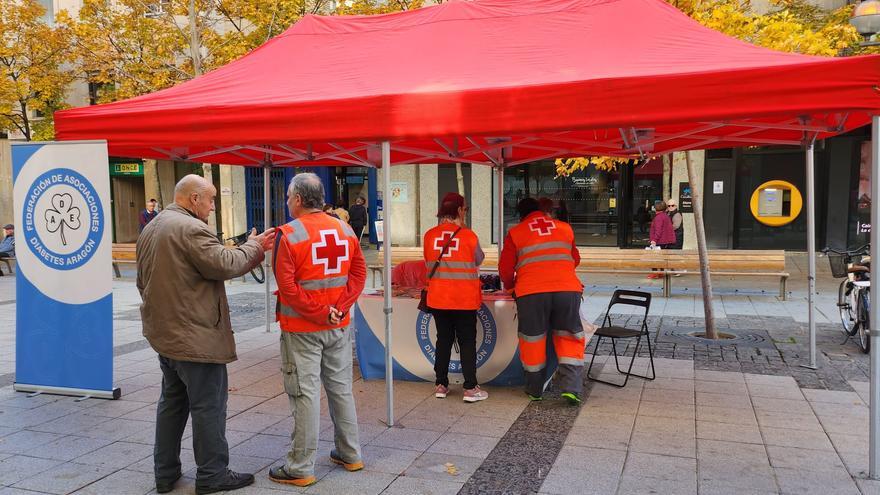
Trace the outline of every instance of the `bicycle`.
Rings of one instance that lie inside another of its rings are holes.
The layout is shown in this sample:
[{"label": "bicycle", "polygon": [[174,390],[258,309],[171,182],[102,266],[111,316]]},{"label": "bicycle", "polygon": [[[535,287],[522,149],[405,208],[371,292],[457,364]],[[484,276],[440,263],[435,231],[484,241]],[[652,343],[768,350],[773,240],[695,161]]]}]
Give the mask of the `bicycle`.
[{"label": "bicycle", "polygon": [[[262,264],[259,264],[249,271],[255,281],[261,284],[265,282],[265,273],[264,268]],[[250,234],[248,231],[244,233],[225,240],[228,242],[230,241],[236,246],[240,246],[246,242]],[[222,232],[217,234],[222,238]]]},{"label": "bicycle", "polygon": [[868,353],[870,349],[870,321],[869,317],[870,301],[870,258],[866,256],[869,252],[869,244],[852,251],[840,251],[829,248],[822,250],[828,257],[832,275],[836,278],[844,278],[839,287],[837,305],[846,338],[843,343],[853,336],[858,335],[858,344],[863,353]]}]

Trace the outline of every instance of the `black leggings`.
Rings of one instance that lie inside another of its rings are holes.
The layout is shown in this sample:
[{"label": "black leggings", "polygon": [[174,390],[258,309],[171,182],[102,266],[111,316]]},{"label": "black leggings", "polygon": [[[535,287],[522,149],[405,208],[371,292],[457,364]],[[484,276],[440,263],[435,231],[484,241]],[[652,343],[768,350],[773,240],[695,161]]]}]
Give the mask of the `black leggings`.
[{"label": "black leggings", "polygon": [[443,310],[433,309],[432,313],[436,323],[437,331],[437,337],[435,363],[436,384],[448,387],[449,383],[448,378],[449,367],[453,342],[457,340],[460,348],[461,368],[464,378],[464,389],[472,389],[477,385],[476,374],[476,310]]}]

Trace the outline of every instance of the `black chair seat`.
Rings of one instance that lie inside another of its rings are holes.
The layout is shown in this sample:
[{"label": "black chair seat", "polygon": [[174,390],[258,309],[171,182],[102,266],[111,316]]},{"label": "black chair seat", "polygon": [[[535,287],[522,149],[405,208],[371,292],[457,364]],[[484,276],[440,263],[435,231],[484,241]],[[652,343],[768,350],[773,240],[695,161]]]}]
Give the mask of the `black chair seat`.
[{"label": "black chair seat", "polygon": [[638,337],[642,332],[638,329],[633,329],[616,326],[611,326],[607,327],[603,327],[596,330],[595,335],[598,336],[610,338],[631,338]]},{"label": "black chair seat", "polygon": [[[594,381],[618,387],[624,387],[632,375],[649,380],[654,380],[656,376],[653,359],[653,352],[650,336],[647,325],[647,320],[650,307],[651,297],[650,293],[617,289],[613,294],[605,314],[602,325],[595,333],[595,350],[592,354],[587,372],[588,378]],[[603,338],[611,339],[611,347],[616,371],[626,376],[621,384],[602,380],[591,375],[592,368]],[[611,310],[616,304],[639,307],[645,311],[639,328],[628,328],[611,324]],[[650,362],[650,376],[633,373],[632,369],[636,358],[639,354],[639,348],[643,336],[646,340]],[[626,370],[620,368],[620,357],[616,348],[616,339],[636,339],[635,347],[631,355],[629,365]]]}]

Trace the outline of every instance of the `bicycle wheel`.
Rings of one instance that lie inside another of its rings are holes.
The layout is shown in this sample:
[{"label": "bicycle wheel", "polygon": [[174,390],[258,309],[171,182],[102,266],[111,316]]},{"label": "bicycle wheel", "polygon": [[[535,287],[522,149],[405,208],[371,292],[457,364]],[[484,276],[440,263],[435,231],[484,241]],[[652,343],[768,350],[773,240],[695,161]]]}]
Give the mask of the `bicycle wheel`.
[{"label": "bicycle wheel", "polygon": [[250,273],[255,280],[259,283],[265,283],[265,274],[264,269],[262,263],[250,271]]},{"label": "bicycle wheel", "polygon": [[853,300],[851,287],[849,287],[850,280],[843,280],[839,287],[838,305],[841,320],[845,333],[850,336],[855,335],[856,331],[857,314],[852,304]]},{"label": "bicycle wheel", "polygon": [[870,349],[870,339],[869,335],[870,331],[870,318],[869,320],[870,296],[868,290],[861,290],[859,293],[859,313],[861,317],[858,325],[858,343],[863,353],[869,353]]}]

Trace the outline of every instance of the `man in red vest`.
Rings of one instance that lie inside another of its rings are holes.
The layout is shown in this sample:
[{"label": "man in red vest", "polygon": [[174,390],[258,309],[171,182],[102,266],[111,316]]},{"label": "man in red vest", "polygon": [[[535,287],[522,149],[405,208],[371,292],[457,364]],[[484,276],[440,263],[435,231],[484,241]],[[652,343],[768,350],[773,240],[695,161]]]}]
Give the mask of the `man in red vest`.
[{"label": "man in red vest", "polygon": [[335,449],[330,452],[330,461],[352,472],[363,469],[354,399],[352,393],[352,349],[349,311],[365,286],[366,268],[357,237],[350,226],[341,220],[322,213],[324,188],[316,174],[302,173],[294,177],[288,190],[288,208],[294,220],[278,229],[276,256],[273,264],[278,285],[276,315],[281,327],[281,356],[285,391],[289,395],[294,424],[292,445],[285,464],[271,469],[268,475],[273,482],[307,487],[315,482],[314,470],[320,425],[320,400],[322,383],[326,392],[331,418],[334,424]]},{"label": "man in red vest", "polygon": [[579,311],[583,287],[575,272],[580,260],[571,225],[554,219],[541,210],[539,202],[533,198],[524,198],[517,206],[521,222],[510,229],[505,239],[499,263],[499,273],[505,288],[513,293],[516,301],[520,345],[519,350],[525,374],[526,392],[532,400],[541,400],[546,377],[546,334],[552,331],[552,338],[558,361],[559,382],[563,397],[571,404],[579,404],[581,400],[585,340]]}]

